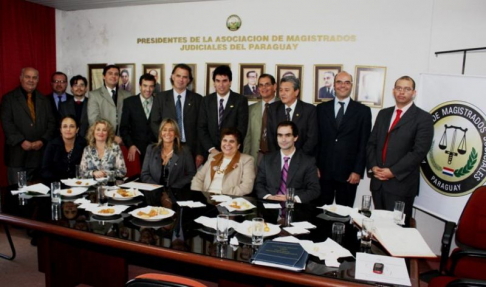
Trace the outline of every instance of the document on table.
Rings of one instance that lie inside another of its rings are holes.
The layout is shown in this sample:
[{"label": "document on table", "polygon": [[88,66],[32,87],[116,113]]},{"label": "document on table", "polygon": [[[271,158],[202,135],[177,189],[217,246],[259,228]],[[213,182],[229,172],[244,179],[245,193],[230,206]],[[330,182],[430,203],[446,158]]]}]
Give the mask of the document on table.
[{"label": "document on table", "polygon": [[[411,283],[407,269],[405,259],[364,253],[356,253],[356,266],[355,279],[370,281],[403,285],[407,286],[411,286]],[[384,264],[383,274],[378,274],[373,272],[374,263],[380,263]]]},{"label": "document on table", "polygon": [[429,257],[433,258],[437,257],[429,247],[418,230],[414,228],[396,228],[376,227],[374,235],[377,239],[392,256],[401,257]]}]

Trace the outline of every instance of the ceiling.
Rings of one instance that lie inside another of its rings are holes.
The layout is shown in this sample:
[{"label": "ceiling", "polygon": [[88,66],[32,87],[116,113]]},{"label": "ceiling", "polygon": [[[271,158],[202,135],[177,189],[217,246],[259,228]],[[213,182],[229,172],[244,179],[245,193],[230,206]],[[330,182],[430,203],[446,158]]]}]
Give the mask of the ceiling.
[{"label": "ceiling", "polygon": [[91,9],[108,8],[117,7],[134,6],[141,5],[162,4],[175,3],[192,2],[213,1],[215,0],[26,0],[29,2],[36,3],[45,6],[52,7],[59,10],[67,11],[84,10]]}]

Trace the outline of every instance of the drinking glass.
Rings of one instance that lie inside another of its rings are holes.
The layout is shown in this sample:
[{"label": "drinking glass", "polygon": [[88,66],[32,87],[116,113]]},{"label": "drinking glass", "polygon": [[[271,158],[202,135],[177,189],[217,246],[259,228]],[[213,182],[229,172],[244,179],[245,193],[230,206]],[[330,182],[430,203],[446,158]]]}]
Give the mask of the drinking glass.
[{"label": "drinking glass", "polygon": [[252,221],[252,245],[258,246],[263,244],[263,237],[265,225],[264,223],[264,219],[262,218],[253,218]]},{"label": "drinking glass", "polygon": [[108,201],[106,196],[105,193],[105,188],[102,186],[98,186],[97,189],[97,194],[99,206],[103,206],[106,205]]},{"label": "drinking glass", "polygon": [[345,224],[340,222],[334,222],[332,226],[332,239],[336,242],[340,244],[342,244],[345,233]]},{"label": "drinking glass", "polygon": [[295,189],[293,188],[287,188],[286,201],[286,208],[288,209],[292,209],[294,208],[295,194]]},{"label": "drinking glass", "polygon": [[76,179],[81,179],[81,176],[80,165],[76,165],[75,168],[75,175]]},{"label": "drinking glass", "polygon": [[403,216],[405,205],[405,203],[401,201],[396,201],[395,203],[393,215],[394,222],[397,224],[401,224]]},{"label": "drinking glass", "polygon": [[59,182],[52,182],[51,185],[51,203],[58,204],[60,204],[61,200],[61,193],[60,195],[61,183]]},{"label": "drinking glass", "polygon": [[367,247],[371,247],[371,238],[373,230],[374,223],[373,219],[368,218],[364,218],[362,222],[361,241],[361,246]]},{"label": "drinking glass", "polygon": [[27,175],[26,171],[20,171],[17,173],[18,177],[18,185],[20,191],[26,187],[27,187]]},{"label": "drinking glass", "polygon": [[367,212],[365,211],[370,211],[371,205],[371,196],[369,195],[363,195],[362,197],[362,201],[361,210]]},{"label": "drinking glass", "polygon": [[217,241],[220,242],[227,242],[228,240],[229,220],[229,216],[224,214],[221,214],[217,216],[217,224],[216,229]]}]

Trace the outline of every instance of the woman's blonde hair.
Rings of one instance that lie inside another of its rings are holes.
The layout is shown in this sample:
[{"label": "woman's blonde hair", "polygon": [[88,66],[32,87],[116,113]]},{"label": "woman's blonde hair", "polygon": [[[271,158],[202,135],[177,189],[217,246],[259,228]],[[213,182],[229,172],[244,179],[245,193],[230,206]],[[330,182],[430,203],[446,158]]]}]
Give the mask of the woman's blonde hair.
[{"label": "woman's blonde hair", "polygon": [[108,133],[107,136],[106,142],[107,148],[111,147],[114,141],[115,136],[114,131],[112,126],[107,120],[101,119],[96,121],[90,127],[87,133],[86,134],[87,144],[91,147],[95,147],[96,142],[94,134],[96,126],[99,124],[104,124],[106,127]]},{"label": "woman's blonde hair", "polygon": [[161,123],[159,127],[158,139],[157,146],[161,146],[163,144],[163,140],[161,136],[161,133],[163,128],[166,124],[170,124],[173,126],[174,130],[175,137],[174,142],[174,148],[176,152],[180,150],[181,149],[181,145],[180,138],[181,138],[180,134],[180,130],[177,122],[174,120],[170,118],[165,118]]}]

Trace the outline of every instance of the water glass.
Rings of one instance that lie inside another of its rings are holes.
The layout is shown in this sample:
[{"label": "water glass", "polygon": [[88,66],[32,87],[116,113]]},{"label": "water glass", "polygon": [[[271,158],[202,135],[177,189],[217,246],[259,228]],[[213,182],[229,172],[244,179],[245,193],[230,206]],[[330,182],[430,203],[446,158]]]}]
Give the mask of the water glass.
[{"label": "water glass", "polygon": [[286,208],[288,209],[292,209],[294,208],[295,194],[295,189],[293,188],[287,188],[286,201]]},{"label": "water glass", "polygon": [[51,202],[55,204],[60,204],[61,202],[61,193],[60,195],[61,183],[59,182],[52,182],[51,185]]},{"label": "water glass", "polygon": [[75,178],[77,179],[81,179],[81,174],[80,165],[76,165],[75,168]]},{"label": "water glass", "polygon": [[403,215],[405,206],[405,203],[401,201],[396,201],[395,203],[393,215],[394,222],[397,224],[401,224],[402,222]]},{"label": "water glass", "polygon": [[345,233],[345,224],[340,222],[334,222],[332,226],[332,239],[336,242],[340,244],[342,244]]},{"label": "water glass", "polygon": [[218,243],[219,242],[226,242],[228,241],[229,221],[229,216],[224,214],[221,214],[217,216],[216,234]]},{"label": "water glass", "polygon": [[51,205],[51,220],[56,221],[61,219],[61,213],[62,215],[61,208],[61,204],[53,203]]},{"label": "water glass", "polygon": [[27,187],[27,175],[26,171],[20,171],[17,173],[18,177],[18,187],[20,191],[26,187]]},{"label": "water glass", "polygon": [[252,245],[258,246],[263,244],[263,237],[265,226],[264,219],[262,218],[253,218],[252,221],[252,229],[251,227],[252,233]]},{"label": "water glass", "polygon": [[105,194],[105,188],[102,186],[98,186],[97,189],[97,194],[99,206],[102,206],[107,204],[107,198]]},{"label": "water glass", "polygon": [[361,211],[370,211],[371,205],[371,195],[363,195],[362,198]]},{"label": "water glass", "polygon": [[361,235],[362,233],[361,240],[361,246],[367,247],[371,247],[371,238],[373,231],[374,222],[373,219],[368,218],[364,218],[362,222],[362,228]]}]

